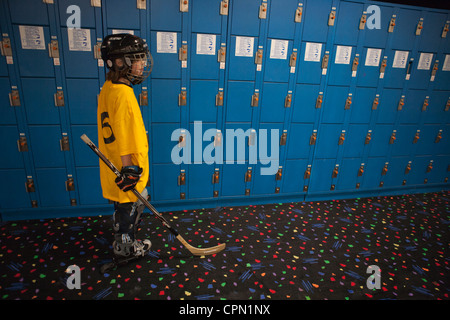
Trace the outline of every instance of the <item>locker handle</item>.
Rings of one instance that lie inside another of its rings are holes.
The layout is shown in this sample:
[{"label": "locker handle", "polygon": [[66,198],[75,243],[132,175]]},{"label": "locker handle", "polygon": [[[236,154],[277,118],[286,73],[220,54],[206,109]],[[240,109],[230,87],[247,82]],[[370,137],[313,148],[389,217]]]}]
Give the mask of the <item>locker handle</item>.
[{"label": "locker handle", "polygon": [[439,142],[442,138],[442,132],[440,131],[436,137],[435,141],[433,142],[438,143],[439,143]]},{"label": "locker handle", "polygon": [[411,168],[411,164],[407,164],[405,171],[405,174],[408,174],[410,172]]},{"label": "locker handle", "polygon": [[282,176],[282,168],[279,168],[276,174],[275,180],[281,180]]},{"label": "locker handle", "polygon": [[337,166],[333,169],[332,178],[336,178],[339,172],[339,167]]},{"label": "locker handle", "polygon": [[386,174],[388,171],[388,165],[387,164],[383,167],[381,175],[386,175]]},{"label": "locker handle", "polygon": [[417,132],[414,137],[413,142],[413,144],[418,143],[416,142],[420,139],[419,132]]},{"label": "locker handle", "polygon": [[433,169],[433,165],[432,162],[430,162],[426,170],[427,173],[431,171]]},{"label": "locker handle", "polygon": [[357,176],[362,176],[364,172],[364,166],[360,166],[360,168],[359,168]]},{"label": "locker handle", "polygon": [[215,171],[213,174],[212,179],[212,183],[215,184],[219,183],[219,171]]},{"label": "locker handle", "polygon": [[310,143],[308,144],[312,145],[315,145],[317,138],[317,133],[315,132],[311,135],[310,139]]},{"label": "locker handle", "polygon": [[252,170],[250,169],[248,170],[246,171],[248,172],[246,172],[244,181],[246,182],[250,182],[252,179]]},{"label": "locker handle", "polygon": [[307,168],[304,174],[304,179],[309,179],[311,174],[311,168],[309,168],[311,167]]}]

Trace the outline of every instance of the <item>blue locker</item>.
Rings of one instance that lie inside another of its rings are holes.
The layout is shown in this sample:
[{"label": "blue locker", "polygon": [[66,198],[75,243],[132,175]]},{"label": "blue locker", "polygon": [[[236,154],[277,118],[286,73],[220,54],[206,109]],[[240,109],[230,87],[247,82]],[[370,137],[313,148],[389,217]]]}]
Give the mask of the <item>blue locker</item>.
[{"label": "blue locker", "polygon": [[232,15],[231,24],[231,35],[250,36],[258,36],[259,32],[259,7],[261,3],[260,1],[250,0],[242,0],[230,2],[231,7],[228,13]]},{"label": "blue locker", "polygon": [[[351,111],[350,120],[351,123],[369,123],[371,118],[373,103],[377,93],[376,89],[372,88],[356,87],[352,99]],[[377,109],[380,105],[378,103]]]},{"label": "blue locker", "polygon": [[403,156],[410,155],[412,151],[413,145],[413,140],[418,129],[416,125],[400,125],[395,129],[397,130],[395,143],[392,149],[392,156]]},{"label": "blue locker", "polygon": [[0,126],[0,138],[1,136],[0,145],[0,150],[2,150],[2,155],[4,155],[0,157],[0,168],[23,168],[23,159],[22,154],[18,151],[18,147],[17,142],[19,139],[19,134],[18,130],[16,126]]},{"label": "blue locker", "polygon": [[[239,41],[236,36],[231,36],[231,46],[226,50],[231,50],[229,54],[228,73],[228,80],[241,80],[250,81],[255,80],[256,65],[254,57],[257,50],[257,46],[258,38],[253,37],[253,46],[250,41],[246,41],[245,43],[246,48],[245,49],[249,54],[253,51],[253,56],[248,56],[236,55],[236,50],[237,40]],[[243,43],[239,46],[245,45]],[[267,55],[267,52],[263,53]]]},{"label": "blue locker", "polygon": [[28,124],[59,124],[60,120],[59,113],[59,107],[55,107],[54,95],[56,92],[56,87],[55,80],[51,78],[22,78],[22,84],[23,100],[27,117]]},{"label": "blue locker", "polygon": [[65,186],[65,181],[67,180],[66,169],[64,168],[45,168],[39,169],[39,167],[36,171],[36,180],[35,182],[37,190],[39,190],[39,197],[40,201],[37,203],[41,207],[58,207],[69,206],[70,204],[69,192],[66,191]]},{"label": "blue locker", "polygon": [[193,164],[189,166],[187,177],[188,191],[188,199],[195,199],[210,198],[213,196],[214,186],[212,179],[214,171],[214,165],[212,165],[201,163],[203,164]]},{"label": "blue locker", "polygon": [[[360,56],[357,72],[358,77],[357,82],[357,86],[366,87],[377,87],[380,75],[380,68],[381,62],[385,54],[383,48],[371,47],[364,47],[361,55]],[[366,65],[366,61],[368,49],[382,49],[381,54],[377,55],[378,64],[375,63]]]},{"label": "blue locker", "polygon": [[[384,88],[381,95],[377,109],[378,109],[377,119],[377,123],[395,123],[398,112],[398,108],[400,100],[403,92],[399,89],[394,89]],[[405,99],[406,102],[406,96]]]},{"label": "blue locker", "polygon": [[330,158],[335,159],[337,156],[338,147],[339,147],[338,143],[340,135],[342,131],[342,124],[322,124],[318,131],[318,136],[316,144],[315,153],[315,159],[326,158]]},{"label": "blue locker", "polygon": [[77,167],[76,170],[77,177],[76,182],[76,186],[78,191],[79,199],[79,205],[97,205],[106,204],[109,202],[102,195],[102,191],[100,183],[93,183],[93,181],[100,181],[100,175],[98,167]]},{"label": "blue locker", "polygon": [[306,2],[304,11],[303,15],[302,20],[304,24],[302,37],[303,41],[322,42],[326,42],[328,33],[328,27],[327,23],[329,14],[331,10],[332,4],[332,0],[315,0]]},{"label": "blue locker", "polygon": [[62,40],[62,47],[60,50],[64,56],[64,69],[67,78],[98,78],[98,60],[94,58],[94,47],[96,43],[95,29],[86,29],[86,32],[90,32],[90,43],[88,38],[83,42],[83,46],[75,47],[71,50],[69,46],[68,32],[68,28],[61,28]]},{"label": "blue locker", "polygon": [[204,80],[191,80],[190,85],[190,97],[189,118],[191,122],[195,121],[210,122],[216,122],[218,112],[222,112],[223,107],[216,106],[216,96],[219,92],[218,89],[219,85],[218,81]]},{"label": "blue locker", "polygon": [[[369,157],[385,157],[388,153],[389,146],[389,141],[391,136],[394,129],[394,125],[377,124],[375,128],[373,128],[372,137],[370,144]],[[395,143],[394,141],[395,146],[397,146]]]},{"label": "blue locker", "polygon": [[[86,148],[86,144],[79,138],[82,134],[86,134],[97,146],[98,144],[98,131],[96,125],[72,125],[71,128],[72,137],[74,154],[75,165],[76,167],[93,166],[98,166],[100,161],[96,155],[88,148]],[[99,180],[95,180],[99,182]]]},{"label": "blue locker", "polygon": [[180,4],[178,0],[151,0],[150,3],[150,17],[151,29],[154,30],[180,32],[182,25],[182,14],[179,9]]},{"label": "blue locker", "polygon": [[418,51],[436,52],[440,49],[441,42],[448,41],[448,39],[443,39],[441,36],[443,27],[448,19],[448,14],[428,11],[424,13],[423,19],[424,26],[421,33],[420,37],[421,37],[419,46]]},{"label": "blue locker", "polygon": [[[379,12],[380,16],[380,29],[373,28],[369,29],[366,23],[365,29],[364,46],[368,47],[383,48],[386,46],[387,40],[389,34],[387,31],[389,23],[394,11],[393,7],[389,6],[383,6],[381,1],[374,3],[366,3],[364,6],[364,10],[367,10],[370,5],[375,4],[380,8]],[[367,19],[370,19],[371,16],[375,14],[372,10],[371,12],[367,12]]]},{"label": "blue locker", "polygon": [[450,91],[433,91],[431,95],[430,94],[429,104],[426,110],[422,115],[424,123],[450,123],[450,112],[445,110],[447,102],[450,98]]},{"label": "blue locker", "polygon": [[299,57],[297,65],[297,83],[319,84],[322,76],[322,70],[321,63],[325,49],[325,44],[323,43],[314,42],[314,44],[321,44],[321,49],[317,48],[317,52],[313,53],[316,55],[318,61],[305,61],[305,58],[307,42],[302,42],[301,49],[299,53]]},{"label": "blue locker", "polygon": [[308,160],[306,159],[293,160],[287,159],[285,165],[283,168],[282,188],[281,189],[282,193],[305,193],[304,189],[303,189],[305,185],[308,185],[310,179],[304,179],[304,174],[308,167]]},{"label": "blue locker", "polygon": [[420,118],[423,114],[422,110],[425,99],[427,95],[427,91],[423,90],[408,90],[405,96],[405,103],[401,111],[399,111],[399,122],[402,123],[409,123],[407,124],[418,123],[420,120]]},{"label": "blue locker", "polygon": [[436,184],[440,184],[445,183],[445,178],[450,176],[449,175],[448,167],[450,164],[450,157],[448,156],[434,156],[433,167],[431,171],[429,172],[428,177],[428,183]]},{"label": "blue locker", "polygon": [[[178,100],[178,96],[180,93],[181,85],[180,80],[168,79],[153,79],[150,87],[151,103],[151,113],[153,122],[180,122],[180,113],[183,106],[179,106]],[[189,96],[186,98],[189,99]]]},{"label": "blue locker", "polygon": [[40,34],[35,35],[36,39],[38,37],[40,38],[35,40],[34,45],[39,49],[23,49],[18,25],[13,26],[15,42],[16,43],[15,48],[17,52],[19,70],[21,77],[54,77],[53,59],[49,57],[49,53],[47,47],[48,43],[50,43],[50,32],[48,27],[44,26],[35,26],[43,29],[43,39]]},{"label": "blue locker", "polygon": [[221,30],[221,21],[219,13],[220,11],[220,0],[195,0],[190,3],[192,9],[192,13],[191,17],[192,21],[192,32],[195,33],[197,32],[202,33],[214,33],[218,34]]},{"label": "blue locker", "polygon": [[[416,35],[415,35],[417,24],[421,17],[421,11],[412,9],[400,8],[396,17],[394,31],[392,35],[391,45],[393,49],[404,50],[411,50],[413,46],[415,39]],[[390,21],[390,17],[387,23],[388,25]]]},{"label": "blue locker", "polygon": [[[208,36],[215,36],[215,44],[211,43],[211,48],[213,48],[210,53],[214,52],[214,54],[205,54],[201,53],[197,54],[198,42],[198,36],[202,37],[203,34],[192,33],[190,54],[191,58],[191,79],[209,79],[214,80],[218,79],[219,75],[219,63],[217,58],[220,45],[220,35],[217,35],[208,33]],[[213,39],[209,40],[213,42]]]},{"label": "blue locker", "polygon": [[409,61],[411,58],[411,51],[403,50],[408,52],[408,58],[406,61],[405,68],[397,68],[393,66],[395,54],[397,50],[386,50],[385,53],[387,56],[387,61],[388,61],[385,73],[384,88],[403,88],[405,82],[408,65]]},{"label": "blue locker", "polygon": [[288,131],[287,140],[287,159],[293,159],[308,158],[312,148],[315,146],[310,145],[310,138],[313,132],[313,124],[304,123],[292,123]]},{"label": "blue locker", "polygon": [[153,57],[154,63],[151,75],[152,79],[161,78],[165,78],[176,79],[181,77],[181,63],[178,57],[178,50],[181,46],[181,33],[176,33],[176,37],[177,41],[174,53],[161,53],[157,51],[157,32],[153,30],[150,34],[150,50]]},{"label": "blue locker", "polygon": [[294,39],[295,23],[294,18],[298,4],[298,1],[294,0],[280,0],[276,1],[272,1],[270,4],[270,16],[268,30],[268,38],[290,39]]},{"label": "blue locker", "polygon": [[365,146],[365,141],[368,130],[368,124],[350,124],[346,132],[345,139],[343,144],[344,150],[344,157],[350,157],[348,158],[358,157],[362,157]]},{"label": "blue locker", "polygon": [[[177,123],[153,123],[151,129],[151,143],[152,147],[150,151],[152,155],[151,158],[153,163],[172,163],[171,154],[173,148],[177,146],[178,142],[178,138],[176,138],[176,141],[171,141],[172,133],[176,132],[177,129],[180,129],[180,125]],[[186,147],[183,151],[188,151]],[[187,142],[185,146],[188,146]],[[191,139],[192,142],[192,136]]]},{"label": "blue locker", "polygon": [[0,209],[9,209],[30,208],[31,206],[29,195],[26,191],[25,187],[25,183],[27,180],[25,171],[22,169],[9,169],[5,170],[0,170],[0,179],[8,182],[8,192],[0,192]]},{"label": "blue locker", "polygon": [[329,85],[325,93],[324,102],[322,105],[323,110],[322,113],[322,123],[343,123],[345,114],[351,110],[351,105],[349,110],[345,110],[346,101],[349,95],[349,91],[348,87],[340,86],[331,86]]},{"label": "blue locker", "polygon": [[61,131],[59,126],[31,126],[28,128],[30,133],[29,142],[29,147],[31,147],[35,168],[61,168],[65,167],[65,161],[63,152],[60,147],[60,139],[62,138]]},{"label": "blue locker", "polygon": [[[0,77],[4,77],[8,77],[8,70],[6,61],[7,60],[2,58],[1,60],[0,58]],[[2,80],[4,79],[0,78],[0,81],[4,81]],[[3,38],[0,38],[1,39],[0,41],[3,41]],[[5,79],[8,80],[8,78]]]},{"label": "blue locker", "polygon": [[256,167],[255,165],[250,165],[246,162],[241,164],[232,161],[230,162],[224,162],[220,174],[221,187],[220,196],[223,197],[234,197],[241,196],[245,195],[246,185],[245,178],[245,174],[250,166],[254,171]]},{"label": "blue locker", "polygon": [[262,175],[260,170],[264,167],[268,167],[268,165],[264,165],[259,163],[259,164],[254,166],[252,178],[253,180],[253,184],[251,192],[252,195],[274,194],[277,183],[276,178],[275,180],[275,175]]},{"label": "blue locker", "polygon": [[356,45],[358,40],[358,36],[359,28],[358,30],[359,23],[363,10],[363,3],[354,3],[352,2],[340,1],[338,16],[335,23],[336,30],[335,35],[335,44],[344,45]]},{"label": "blue locker", "polygon": [[339,191],[355,190],[357,182],[358,175],[358,171],[361,165],[361,158],[344,158],[342,163],[339,167],[339,171],[337,179],[336,190]]},{"label": "blue locker", "polygon": [[330,192],[332,181],[332,174],[336,163],[336,159],[315,159],[312,166],[311,175],[308,192],[313,193],[319,193]]},{"label": "blue locker", "polygon": [[321,109],[316,108],[316,102],[318,98],[320,91],[319,85],[297,84],[295,87],[295,95],[293,96],[292,111],[292,122],[315,122],[316,116],[320,113]]},{"label": "blue locker", "polygon": [[15,108],[10,106],[9,96],[8,96],[11,91],[10,83],[8,78],[1,77],[0,80],[0,125],[16,124]]},{"label": "blue locker", "polygon": [[[435,63],[437,54],[428,50],[423,52],[422,51],[418,52],[414,65],[412,72],[411,77],[409,84],[409,88],[414,89],[427,89],[430,83],[431,73]],[[428,67],[423,67],[423,69],[419,69],[419,64],[420,58],[422,54],[432,54],[432,57],[428,57],[423,59],[427,63]]]},{"label": "blue locker", "polygon": [[392,157],[389,162],[387,175],[383,176],[382,178],[384,182],[384,187],[388,188],[391,187],[398,187],[402,186],[403,180],[407,179],[407,175],[405,175],[405,171],[407,166],[410,159],[409,157]]},{"label": "blue locker", "polygon": [[16,1],[15,0],[8,1],[11,19],[12,23],[25,24],[43,25],[48,24],[48,19],[47,6],[44,2],[31,0]]},{"label": "blue locker", "polygon": [[409,184],[414,185],[422,185],[424,184],[424,180],[428,178],[430,173],[426,171],[429,165],[431,160],[433,160],[433,156],[416,156],[413,161],[412,164],[412,169],[409,175],[408,180]]},{"label": "blue locker", "polygon": [[[214,138],[217,133],[217,129],[215,123],[202,123],[196,124],[191,122],[189,126],[189,130],[191,139],[191,160],[193,164],[201,164],[207,161],[215,161],[213,160],[209,160],[209,157],[216,157],[214,145]],[[212,132],[213,136],[210,136]]]},{"label": "blue locker", "polygon": [[273,83],[265,82],[263,85],[262,93],[260,117],[260,122],[284,122],[285,110],[285,101],[288,91],[288,83]]},{"label": "blue locker", "polygon": [[[229,162],[237,161],[239,164],[249,160],[249,147],[248,142],[251,129],[250,123],[225,123],[225,131],[223,134],[223,155],[225,167],[227,166]],[[259,140],[259,136],[257,136],[257,141],[255,141],[255,146],[258,147]],[[227,154],[228,149],[233,151],[233,156],[229,153]]]},{"label": "blue locker", "polygon": [[229,81],[226,93],[227,108],[226,113],[226,122],[251,122],[253,108],[259,108],[257,107],[252,107],[251,104],[252,96],[254,93],[254,82],[236,81]]},{"label": "blue locker", "polygon": [[442,131],[442,137],[439,142],[436,143],[435,141],[439,133],[439,129],[443,131],[443,126],[437,125],[427,124],[429,125],[423,125],[420,129],[420,137],[418,141],[417,140],[417,145],[416,154],[423,155],[427,155],[440,154],[441,147],[445,146],[445,142],[448,138],[446,134]]},{"label": "blue locker", "polygon": [[152,168],[153,172],[151,174],[151,184],[153,187],[153,191],[154,197],[153,201],[176,200],[180,199],[180,188],[178,185],[178,177],[180,174],[180,169],[178,165],[170,164],[153,164]]},{"label": "blue locker", "polygon": [[120,0],[109,0],[105,3],[106,11],[106,20],[108,28],[134,29],[140,29],[140,21],[139,17],[140,15],[140,11],[136,5],[124,5],[124,2]]},{"label": "blue locker", "polygon": [[[80,17],[81,15],[80,24],[80,28],[95,28],[95,8],[87,1],[83,1],[63,0],[58,0],[57,3],[59,10],[58,12],[59,16],[59,21],[62,27],[67,27],[67,20],[72,16],[72,12],[68,14],[67,11],[68,7],[72,5],[77,5],[80,9]],[[72,22],[70,18],[69,23]],[[96,38],[90,38],[94,40]]]},{"label": "blue locker", "polygon": [[382,175],[381,174],[383,167],[385,166],[386,158],[376,157],[378,158],[368,158],[365,163],[365,167],[363,176],[363,180],[361,184],[361,189],[368,190],[374,190],[373,194],[375,194],[379,188],[380,183]]},{"label": "blue locker", "polygon": [[[437,58],[438,61],[439,59],[439,65],[436,74],[434,82],[433,82],[435,91],[436,90],[450,90],[450,71],[444,71],[443,69],[443,65],[445,60],[448,55],[450,60],[450,49],[446,49],[449,51],[445,51],[444,50],[445,54],[438,53]],[[450,40],[446,42],[450,43]]]},{"label": "blue locker", "polygon": [[[338,46],[334,46],[333,52],[330,56],[328,85],[350,85],[352,78],[352,66],[356,53],[356,47],[346,46],[351,48],[351,53],[345,57],[343,53],[342,56],[344,57],[339,57],[338,63],[336,63],[336,57]],[[345,59],[346,63],[342,63]]]},{"label": "blue locker", "polygon": [[266,50],[265,54],[264,77],[264,81],[273,82],[288,82],[289,80],[290,68],[289,63],[293,48],[293,41],[288,41],[284,47],[284,48],[274,52],[274,57],[276,58],[271,58],[270,55],[273,45],[276,49],[276,43],[277,39],[267,39]]},{"label": "blue locker", "polygon": [[[97,108],[97,95],[99,94],[100,90],[97,79],[66,79],[66,84],[67,92],[65,96],[66,101],[68,102],[66,107],[69,110],[71,125],[85,124],[97,124],[97,116],[96,112]],[[81,91],[84,94],[80,94]]]}]

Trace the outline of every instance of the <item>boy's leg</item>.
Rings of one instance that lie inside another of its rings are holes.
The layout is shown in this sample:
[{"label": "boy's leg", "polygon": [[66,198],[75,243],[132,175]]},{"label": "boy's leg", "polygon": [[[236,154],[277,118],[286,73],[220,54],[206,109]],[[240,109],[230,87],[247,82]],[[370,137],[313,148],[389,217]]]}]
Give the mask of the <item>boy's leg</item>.
[{"label": "boy's leg", "polygon": [[[115,240],[113,245],[115,254],[120,256],[141,255],[150,249],[151,244],[149,240],[140,241],[136,240],[136,234],[138,225],[145,206],[138,200],[134,203],[131,202],[127,203],[114,203],[115,211],[113,217],[114,240]],[[146,198],[148,195],[147,191],[144,187],[144,190],[141,194]]]}]

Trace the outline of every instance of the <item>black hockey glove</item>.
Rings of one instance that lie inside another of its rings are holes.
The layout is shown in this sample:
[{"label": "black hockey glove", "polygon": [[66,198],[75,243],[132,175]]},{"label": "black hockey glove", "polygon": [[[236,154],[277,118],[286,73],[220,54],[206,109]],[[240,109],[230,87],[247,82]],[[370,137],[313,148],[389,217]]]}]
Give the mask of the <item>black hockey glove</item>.
[{"label": "black hockey glove", "polygon": [[142,175],[143,169],[137,166],[126,166],[122,168],[121,173],[121,177],[116,177],[115,182],[121,190],[125,192],[131,190],[135,187],[139,180],[141,175]]}]

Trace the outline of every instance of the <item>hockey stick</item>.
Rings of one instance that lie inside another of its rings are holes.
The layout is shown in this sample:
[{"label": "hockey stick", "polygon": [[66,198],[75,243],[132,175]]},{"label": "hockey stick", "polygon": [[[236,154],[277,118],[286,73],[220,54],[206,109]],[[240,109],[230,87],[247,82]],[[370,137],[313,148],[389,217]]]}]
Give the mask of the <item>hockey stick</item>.
[{"label": "hockey stick", "polygon": [[[193,255],[200,256],[215,254],[221,251],[225,248],[226,244],[224,243],[213,247],[207,248],[198,248],[194,247],[187,243],[187,241],[173,228],[172,228],[168,222],[135,188],[131,190],[138,199],[154,214],[157,219],[161,221],[166,228],[190,251]],[[117,177],[121,177],[121,173],[114,165],[97,147],[84,133],[81,138],[97,155],[115,174]]]}]

